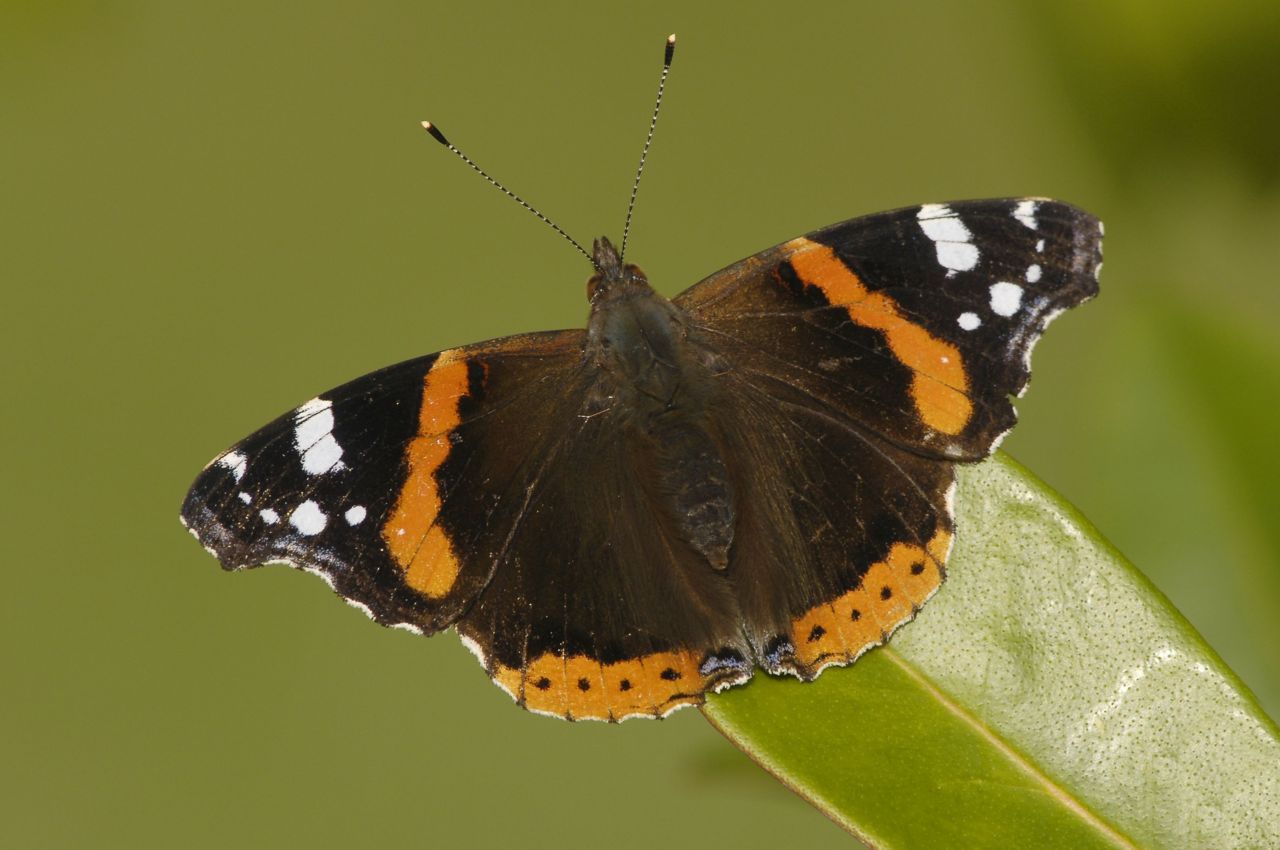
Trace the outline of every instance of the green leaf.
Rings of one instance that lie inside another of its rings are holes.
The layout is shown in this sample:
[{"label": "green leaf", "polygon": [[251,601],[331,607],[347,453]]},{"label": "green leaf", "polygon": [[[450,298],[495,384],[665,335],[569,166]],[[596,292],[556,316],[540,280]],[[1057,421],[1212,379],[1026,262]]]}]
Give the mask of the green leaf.
[{"label": "green leaf", "polygon": [[703,712],[715,726],[760,764],[870,846],[888,848],[1280,847],[1280,733],[1246,688],[1165,598],[1061,498],[1006,456],[961,471],[957,503],[957,541],[945,587],[893,641],[846,669],[830,669],[812,684],[764,677],[710,699]]}]

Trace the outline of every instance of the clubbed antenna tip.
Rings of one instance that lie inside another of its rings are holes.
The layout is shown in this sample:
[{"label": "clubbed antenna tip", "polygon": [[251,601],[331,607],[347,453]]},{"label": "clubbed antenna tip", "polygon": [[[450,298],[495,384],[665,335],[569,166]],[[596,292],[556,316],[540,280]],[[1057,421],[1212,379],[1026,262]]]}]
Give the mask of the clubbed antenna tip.
[{"label": "clubbed antenna tip", "polygon": [[439,129],[429,121],[422,121],[421,126],[435,139],[444,146],[449,147],[450,145],[447,139]]}]

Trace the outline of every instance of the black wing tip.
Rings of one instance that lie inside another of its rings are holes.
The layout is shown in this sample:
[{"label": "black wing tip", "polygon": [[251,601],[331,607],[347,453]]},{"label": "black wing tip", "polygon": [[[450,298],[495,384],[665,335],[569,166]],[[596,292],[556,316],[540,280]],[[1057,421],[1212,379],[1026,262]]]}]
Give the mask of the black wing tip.
[{"label": "black wing tip", "polygon": [[1075,307],[1097,296],[1099,289],[1098,279],[1103,259],[1102,247],[1106,228],[1099,218],[1086,210],[1069,202],[1045,197],[1027,197],[1022,198],[993,199],[994,203],[1011,206],[1017,212],[1023,204],[1035,204],[1034,208],[1026,210],[1026,220],[1039,222],[1042,218],[1052,220],[1061,227],[1067,228],[1070,234],[1069,286],[1062,291],[1063,298],[1056,299],[1054,316],[1063,310]]},{"label": "black wing tip", "polygon": [[407,602],[400,603],[357,579],[342,561],[326,556],[323,549],[300,550],[245,538],[232,524],[226,523],[210,505],[200,486],[203,476],[187,495],[179,515],[182,525],[219,564],[224,571],[232,572],[272,565],[284,565],[320,577],[333,593],[381,626],[408,631],[417,635],[434,633],[452,624],[452,620],[439,622],[423,615]]},{"label": "black wing tip", "polygon": [[1096,297],[1100,291],[1099,279],[1103,264],[1102,239],[1102,226],[1099,220],[1089,215],[1087,223],[1093,226],[1078,227],[1074,230],[1071,256],[1069,267],[1069,287],[1063,292],[1067,297],[1060,299],[1054,308],[1059,311],[1073,308]]},{"label": "black wing tip", "polygon": [[263,561],[254,559],[236,539],[234,534],[218,520],[216,514],[210,509],[197,491],[193,488],[184,501],[178,518],[183,526],[209,554],[215,558],[223,570],[228,572],[261,566]]},{"label": "black wing tip", "polygon": [[184,498],[179,514],[180,522],[205,550],[217,560],[222,569],[229,572],[262,566],[270,556],[263,557],[264,553],[235,528],[235,521],[228,522],[226,508],[234,492],[235,471],[219,462],[231,452],[213,461],[199,474]]}]

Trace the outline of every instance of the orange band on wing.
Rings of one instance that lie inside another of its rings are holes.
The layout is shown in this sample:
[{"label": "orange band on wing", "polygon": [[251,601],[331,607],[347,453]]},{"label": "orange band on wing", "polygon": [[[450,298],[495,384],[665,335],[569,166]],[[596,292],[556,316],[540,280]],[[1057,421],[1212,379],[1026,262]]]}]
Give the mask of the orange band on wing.
[{"label": "orange band on wing", "polygon": [[955,346],[935,337],[924,328],[903,317],[893,299],[881,293],[869,291],[857,276],[835,254],[833,248],[802,237],[788,242],[789,261],[802,281],[822,291],[831,305],[845,307],[853,323],[882,332],[893,355],[914,372],[910,390],[917,412],[928,426],[944,434],[957,435],[963,430],[972,417],[973,405],[967,395],[968,379],[959,351]]},{"label": "orange band on wing", "polygon": [[951,532],[940,528],[924,547],[900,542],[892,545],[885,560],[872,564],[858,586],[828,603],[817,606],[793,621],[792,632],[795,660],[801,668],[812,669],[825,663],[849,663],[870,647],[880,644],[898,627],[911,619],[919,608],[941,585],[944,575],[944,566],[951,539]]},{"label": "orange band on wing", "polygon": [[606,664],[582,655],[566,657],[553,653],[545,653],[531,660],[521,669],[499,664],[491,674],[495,682],[528,709],[572,719],[621,720],[633,716],[662,716],[681,706],[701,704],[704,700],[703,693],[714,683],[700,674],[698,657],[692,652],[662,652]]},{"label": "orange band on wing", "polygon": [[411,440],[405,452],[409,470],[396,506],[381,531],[393,559],[403,570],[406,584],[429,598],[438,599],[446,595],[456,582],[460,566],[447,536],[435,522],[440,509],[440,498],[435,474],[448,455],[451,447],[449,432],[459,424],[458,402],[468,391],[468,363],[451,350],[441,353],[426,376],[419,418],[418,435]]}]

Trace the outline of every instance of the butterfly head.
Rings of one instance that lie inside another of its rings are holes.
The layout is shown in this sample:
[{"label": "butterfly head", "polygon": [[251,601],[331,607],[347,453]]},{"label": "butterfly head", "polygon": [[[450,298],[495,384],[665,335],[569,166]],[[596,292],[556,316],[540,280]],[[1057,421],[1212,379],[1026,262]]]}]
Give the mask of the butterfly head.
[{"label": "butterfly head", "polygon": [[635,294],[639,292],[650,292],[651,288],[644,273],[634,264],[623,264],[617,249],[605,236],[594,241],[592,258],[597,272],[588,280],[587,287],[589,301],[594,305],[603,298],[613,295]]},{"label": "butterfly head", "polygon": [[646,415],[655,403],[659,409],[668,409],[678,393],[692,381],[686,373],[694,354],[688,343],[687,318],[679,308],[652,288],[643,272],[636,265],[623,264],[615,246],[603,237],[594,243],[594,259],[598,269],[588,282],[591,310],[588,325],[587,358],[598,366],[602,385],[610,399],[621,398],[627,410]]}]

